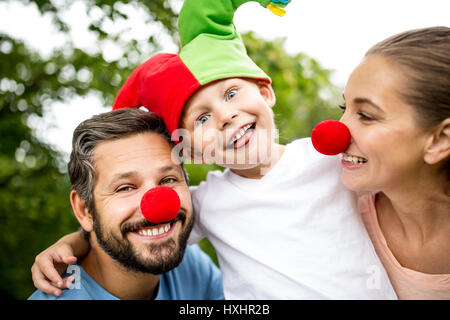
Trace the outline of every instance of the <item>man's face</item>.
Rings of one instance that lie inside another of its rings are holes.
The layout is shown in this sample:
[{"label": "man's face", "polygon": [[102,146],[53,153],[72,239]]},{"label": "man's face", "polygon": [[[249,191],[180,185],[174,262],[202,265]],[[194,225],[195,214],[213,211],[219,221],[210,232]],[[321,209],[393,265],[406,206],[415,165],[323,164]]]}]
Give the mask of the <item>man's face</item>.
[{"label": "man's face", "polygon": [[[94,150],[94,162],[97,175],[94,190],[94,201],[96,210],[93,214],[95,238],[104,251],[126,268],[134,271],[158,274],[166,272],[177,266],[182,260],[187,240],[193,224],[193,218],[192,205],[189,190],[180,166],[172,162],[171,155],[171,147],[167,141],[159,135],[152,133],[144,133],[117,140],[100,143]],[[170,187],[177,192],[180,198],[181,206],[180,212],[175,219],[166,223],[156,225],[146,220],[142,214],[140,207],[141,198],[147,190],[160,186]]]}]

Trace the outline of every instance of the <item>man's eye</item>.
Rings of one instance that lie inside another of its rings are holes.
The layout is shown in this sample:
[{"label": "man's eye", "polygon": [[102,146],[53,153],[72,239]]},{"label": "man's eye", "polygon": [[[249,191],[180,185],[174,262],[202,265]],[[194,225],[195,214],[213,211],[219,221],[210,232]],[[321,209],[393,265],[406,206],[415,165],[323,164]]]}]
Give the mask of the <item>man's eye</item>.
[{"label": "man's eye", "polygon": [[129,185],[124,185],[126,186],[121,186],[115,190],[117,191],[115,192],[127,192],[132,190],[133,188],[133,187]]},{"label": "man's eye", "polygon": [[225,94],[225,100],[227,101],[233,98],[237,93],[237,89],[232,89],[228,90]]},{"label": "man's eye", "polygon": [[210,115],[204,115],[200,116],[195,122],[195,125],[201,125],[203,124],[209,119]]},{"label": "man's eye", "polygon": [[174,183],[178,181],[176,178],[172,177],[168,177],[163,179],[162,179],[160,183],[161,184],[169,184]]}]

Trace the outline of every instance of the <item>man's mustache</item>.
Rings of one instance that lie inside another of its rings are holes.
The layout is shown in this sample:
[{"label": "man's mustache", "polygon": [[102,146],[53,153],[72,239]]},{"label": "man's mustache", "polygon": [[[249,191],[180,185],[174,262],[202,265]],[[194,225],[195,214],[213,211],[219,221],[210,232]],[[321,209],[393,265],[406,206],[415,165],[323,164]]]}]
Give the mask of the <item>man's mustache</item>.
[{"label": "man's mustache", "polygon": [[122,234],[126,234],[126,233],[135,231],[140,229],[147,228],[159,225],[168,223],[172,224],[178,221],[181,221],[183,225],[186,219],[186,215],[185,210],[181,209],[175,218],[169,221],[161,223],[153,223],[145,219],[144,219],[137,221],[130,222],[126,222],[121,226],[121,230]]}]

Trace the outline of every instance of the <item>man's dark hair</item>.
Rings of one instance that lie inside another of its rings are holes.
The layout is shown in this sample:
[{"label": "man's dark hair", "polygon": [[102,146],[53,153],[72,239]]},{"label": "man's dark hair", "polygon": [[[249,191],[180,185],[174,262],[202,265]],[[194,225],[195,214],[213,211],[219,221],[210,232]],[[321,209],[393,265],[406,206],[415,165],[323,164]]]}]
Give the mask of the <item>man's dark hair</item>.
[{"label": "man's dark hair", "polygon": [[[93,153],[96,146],[102,142],[115,140],[128,137],[136,134],[147,133],[154,133],[162,136],[173,148],[174,144],[162,119],[154,113],[138,109],[128,108],[103,113],[94,116],[78,125],[73,134],[72,149],[68,166],[68,171],[72,187],[83,200],[91,214],[95,212],[95,207],[93,194],[93,190],[96,179],[96,172],[93,157]],[[188,179],[183,164],[180,159],[181,166],[187,183]]]}]

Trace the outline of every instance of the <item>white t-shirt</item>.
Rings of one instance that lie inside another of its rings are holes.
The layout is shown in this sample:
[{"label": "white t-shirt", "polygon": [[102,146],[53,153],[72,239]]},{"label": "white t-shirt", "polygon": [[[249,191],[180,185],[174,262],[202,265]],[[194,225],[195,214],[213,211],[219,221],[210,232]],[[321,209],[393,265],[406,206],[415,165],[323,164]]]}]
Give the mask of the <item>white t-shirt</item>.
[{"label": "white t-shirt", "polygon": [[248,179],[239,176],[227,169],[223,172],[217,171],[208,173],[207,179],[198,186],[191,188],[196,219],[196,223],[190,241],[195,242],[206,236],[216,249],[223,276],[225,299],[396,299],[396,295],[377,255],[357,210],[356,196],[345,188],[340,181],[340,165],[337,157],[324,156],[315,151],[308,137],[288,144],[279,162],[261,179]]}]

